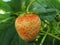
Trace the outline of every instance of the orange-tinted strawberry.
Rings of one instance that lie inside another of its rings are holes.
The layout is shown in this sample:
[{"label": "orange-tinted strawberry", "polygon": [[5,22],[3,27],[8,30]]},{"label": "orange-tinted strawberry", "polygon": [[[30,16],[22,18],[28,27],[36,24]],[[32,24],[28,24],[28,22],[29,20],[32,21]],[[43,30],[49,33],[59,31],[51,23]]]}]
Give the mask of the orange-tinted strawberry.
[{"label": "orange-tinted strawberry", "polygon": [[33,41],[35,39],[39,32],[41,24],[40,18],[36,15],[34,14],[25,14],[25,16],[19,17],[16,19],[15,25],[17,32],[22,39],[26,41]]}]

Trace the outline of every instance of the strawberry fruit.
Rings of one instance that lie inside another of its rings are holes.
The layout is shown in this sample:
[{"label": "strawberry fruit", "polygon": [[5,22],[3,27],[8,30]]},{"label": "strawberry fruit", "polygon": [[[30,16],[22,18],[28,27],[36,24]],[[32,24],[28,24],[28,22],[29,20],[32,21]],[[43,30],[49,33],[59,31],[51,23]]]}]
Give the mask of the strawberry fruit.
[{"label": "strawberry fruit", "polygon": [[25,14],[25,15],[20,17],[20,16],[16,19],[15,24],[16,30],[18,34],[23,40],[28,41],[33,41],[35,39],[39,32],[41,24],[41,20],[40,20],[39,16],[38,16],[35,14]]}]

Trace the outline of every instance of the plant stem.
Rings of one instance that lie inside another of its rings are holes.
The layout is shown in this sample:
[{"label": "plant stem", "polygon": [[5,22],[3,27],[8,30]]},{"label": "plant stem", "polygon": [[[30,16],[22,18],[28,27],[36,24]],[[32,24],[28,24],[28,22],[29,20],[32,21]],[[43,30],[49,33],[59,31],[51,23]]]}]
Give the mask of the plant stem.
[{"label": "plant stem", "polygon": [[32,4],[35,0],[33,0],[28,4],[27,8],[26,12],[27,11],[28,14],[29,10],[29,9]]},{"label": "plant stem", "polygon": [[13,18],[14,17],[10,17],[5,19],[1,21],[0,20],[0,24],[9,20]]},{"label": "plant stem", "polygon": [[46,32],[42,30],[41,31],[41,32],[46,33],[50,36],[58,40],[60,40],[60,37],[58,37],[52,34]]},{"label": "plant stem", "polygon": [[44,41],[45,40],[47,36],[49,31],[51,30],[49,29],[48,29],[41,42],[40,45],[43,45]]},{"label": "plant stem", "polygon": [[53,39],[53,45],[55,44],[55,39]]}]

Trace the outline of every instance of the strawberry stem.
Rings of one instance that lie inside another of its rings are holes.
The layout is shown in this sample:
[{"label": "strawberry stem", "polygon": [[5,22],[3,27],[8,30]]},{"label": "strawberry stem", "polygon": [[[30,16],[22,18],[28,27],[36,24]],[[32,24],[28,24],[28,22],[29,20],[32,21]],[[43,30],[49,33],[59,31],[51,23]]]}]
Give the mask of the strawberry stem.
[{"label": "strawberry stem", "polygon": [[60,40],[60,37],[58,37],[52,34],[46,32],[42,30],[40,31],[43,32],[45,34],[46,33],[50,36],[58,40]]},{"label": "strawberry stem", "polygon": [[27,8],[26,12],[27,10],[27,13],[29,13],[29,9],[32,4],[35,0],[33,0],[28,4]]},{"label": "strawberry stem", "polygon": [[45,40],[47,36],[49,31],[50,31],[49,26],[48,29],[41,42],[40,45],[43,45],[44,41]]}]

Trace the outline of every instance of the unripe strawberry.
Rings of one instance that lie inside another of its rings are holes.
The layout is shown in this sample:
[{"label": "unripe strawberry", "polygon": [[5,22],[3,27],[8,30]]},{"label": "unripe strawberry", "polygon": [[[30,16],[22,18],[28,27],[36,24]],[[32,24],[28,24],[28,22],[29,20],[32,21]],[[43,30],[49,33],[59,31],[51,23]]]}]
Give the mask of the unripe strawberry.
[{"label": "unripe strawberry", "polygon": [[22,39],[26,41],[33,41],[36,37],[38,34],[40,29],[41,23],[39,16],[38,16],[34,14],[25,14],[25,16],[18,17],[15,22],[15,25],[17,32]]}]

